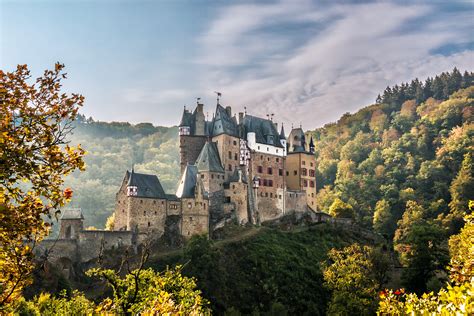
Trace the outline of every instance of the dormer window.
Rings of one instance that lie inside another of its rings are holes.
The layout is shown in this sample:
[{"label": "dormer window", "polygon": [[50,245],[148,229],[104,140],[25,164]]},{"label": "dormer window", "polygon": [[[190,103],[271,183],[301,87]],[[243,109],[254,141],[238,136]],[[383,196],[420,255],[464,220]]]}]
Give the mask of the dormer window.
[{"label": "dormer window", "polygon": [[273,144],[273,135],[267,135],[267,143],[269,144]]},{"label": "dormer window", "polygon": [[137,196],[138,192],[138,187],[134,186],[128,186],[127,189],[127,196]]}]

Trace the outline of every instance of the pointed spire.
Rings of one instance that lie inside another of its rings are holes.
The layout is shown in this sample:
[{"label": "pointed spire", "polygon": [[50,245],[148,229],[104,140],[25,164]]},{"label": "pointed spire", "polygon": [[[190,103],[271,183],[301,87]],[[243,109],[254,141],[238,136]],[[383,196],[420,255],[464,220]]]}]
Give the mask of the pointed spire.
[{"label": "pointed spire", "polygon": [[311,136],[309,145],[309,149],[310,153],[314,153],[315,148],[313,140],[313,137]]},{"label": "pointed spire", "polygon": [[284,126],[282,122],[280,134],[280,139],[286,139],[285,133],[284,130]]}]

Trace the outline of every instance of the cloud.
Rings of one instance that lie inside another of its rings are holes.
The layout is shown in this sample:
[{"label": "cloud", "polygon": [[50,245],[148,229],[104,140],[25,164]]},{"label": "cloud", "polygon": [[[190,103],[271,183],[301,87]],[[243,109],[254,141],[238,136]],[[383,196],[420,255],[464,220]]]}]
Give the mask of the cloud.
[{"label": "cloud", "polygon": [[201,55],[194,61],[203,68],[199,89],[203,91],[219,90],[223,92],[224,102],[241,109],[246,105],[253,114],[275,113],[277,120],[297,124],[301,122],[308,128],[313,128],[335,120],[347,111],[352,112],[372,102],[377,94],[387,86],[418,77],[423,79],[454,67],[472,70],[474,64],[473,51],[467,50],[448,54],[432,53],[447,45],[472,42],[470,31],[474,25],[469,12],[455,11],[443,12],[440,8],[428,3],[417,3],[413,5],[403,5],[393,2],[354,4],[337,4],[326,6],[311,2],[282,1],[270,4],[247,4],[224,7],[203,35],[198,39]]}]

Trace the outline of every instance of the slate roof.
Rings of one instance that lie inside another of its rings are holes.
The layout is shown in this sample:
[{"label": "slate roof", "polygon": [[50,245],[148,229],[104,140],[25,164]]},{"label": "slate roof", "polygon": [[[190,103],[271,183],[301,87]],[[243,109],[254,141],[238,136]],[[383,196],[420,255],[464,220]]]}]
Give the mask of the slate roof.
[{"label": "slate roof", "polygon": [[194,165],[187,165],[182,175],[178,188],[176,192],[176,196],[179,198],[190,198],[194,197],[197,179],[197,175],[198,171],[197,167]]},{"label": "slate roof", "polygon": [[81,208],[67,208],[63,210],[62,209],[62,213],[61,220],[66,220],[79,219],[83,220],[84,219]]},{"label": "slate roof", "polygon": [[286,137],[285,135],[283,123],[282,124],[280,134],[280,139],[285,139],[286,141]]},{"label": "slate roof", "polygon": [[153,175],[137,173],[132,169],[132,172],[126,171],[126,176],[128,180],[127,182],[127,186],[136,186],[138,190],[136,197],[155,198],[166,199],[167,197],[159,180],[157,176]]},{"label": "slate roof", "polygon": [[[289,136],[289,142],[288,140],[289,145],[293,148],[289,148],[288,152],[289,154],[293,152],[296,153],[306,152],[306,148],[305,144],[306,144],[304,132],[303,132],[302,128],[293,128]],[[301,145],[295,145],[294,142],[296,141],[301,143]],[[296,136],[296,140],[294,139]]]},{"label": "slate roof", "polygon": [[237,123],[235,118],[230,116],[229,115],[224,107],[219,104],[217,104],[215,116],[213,123],[212,132],[212,136],[216,136],[221,134],[225,134],[237,137],[239,136],[238,127]]},{"label": "slate roof", "polygon": [[195,164],[197,167],[198,171],[202,171],[217,172],[224,173],[225,171],[221,163],[216,143],[207,141],[203,147],[197,159]]},{"label": "slate roof", "polygon": [[283,146],[280,141],[280,135],[277,130],[274,123],[270,120],[252,116],[250,115],[246,115],[243,120],[243,125],[245,132],[245,138],[248,132],[254,132],[256,135],[256,139],[257,143],[265,144],[283,148]]}]

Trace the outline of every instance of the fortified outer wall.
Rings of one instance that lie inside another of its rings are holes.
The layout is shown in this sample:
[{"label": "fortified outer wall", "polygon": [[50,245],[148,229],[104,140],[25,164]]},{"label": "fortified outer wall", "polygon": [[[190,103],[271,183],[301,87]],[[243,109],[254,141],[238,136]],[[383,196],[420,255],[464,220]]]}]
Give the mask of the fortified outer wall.
[{"label": "fortified outer wall", "polygon": [[130,231],[116,231],[93,230],[89,231],[84,231],[80,232],[78,242],[78,251],[81,262],[85,262],[98,257],[102,247],[106,250],[110,249],[114,249],[122,247],[127,247],[135,245],[134,234]]}]

